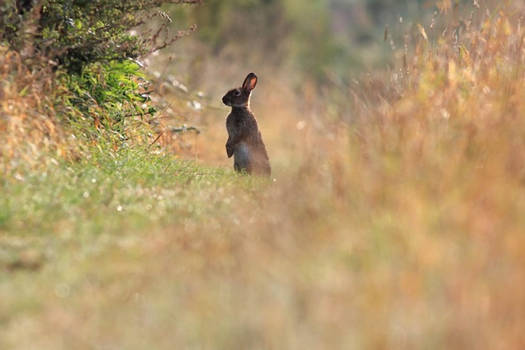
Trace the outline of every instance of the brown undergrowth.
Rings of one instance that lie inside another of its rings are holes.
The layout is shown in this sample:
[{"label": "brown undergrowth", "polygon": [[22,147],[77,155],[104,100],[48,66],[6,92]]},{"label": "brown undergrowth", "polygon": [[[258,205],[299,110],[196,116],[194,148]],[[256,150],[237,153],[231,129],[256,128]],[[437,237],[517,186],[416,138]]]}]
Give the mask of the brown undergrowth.
[{"label": "brown undergrowth", "polygon": [[46,156],[65,158],[69,158],[76,147],[75,141],[69,142],[68,137],[58,118],[55,106],[58,94],[62,93],[56,85],[50,70],[43,65],[30,70],[24,63],[19,54],[0,45],[0,131],[2,139],[0,146],[0,166],[3,170],[18,166],[22,163],[31,167],[41,162],[46,162]]}]

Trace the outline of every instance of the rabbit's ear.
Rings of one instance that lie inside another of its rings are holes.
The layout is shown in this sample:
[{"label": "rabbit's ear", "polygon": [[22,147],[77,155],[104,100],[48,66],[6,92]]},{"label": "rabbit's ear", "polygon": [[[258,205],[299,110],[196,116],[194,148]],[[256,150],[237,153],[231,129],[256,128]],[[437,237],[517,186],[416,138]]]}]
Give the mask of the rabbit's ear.
[{"label": "rabbit's ear", "polygon": [[253,90],[256,86],[258,78],[257,77],[254,73],[249,73],[244,82],[242,87],[247,90],[249,91]]}]

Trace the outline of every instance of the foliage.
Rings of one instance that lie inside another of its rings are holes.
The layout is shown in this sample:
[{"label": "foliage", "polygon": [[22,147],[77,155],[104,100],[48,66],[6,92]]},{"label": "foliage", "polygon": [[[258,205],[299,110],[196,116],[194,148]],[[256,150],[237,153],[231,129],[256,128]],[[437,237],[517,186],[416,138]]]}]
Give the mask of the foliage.
[{"label": "foliage", "polygon": [[[293,70],[306,79],[311,79],[318,83],[325,83],[336,75],[346,78],[347,74],[382,66],[391,59],[391,45],[382,39],[386,26],[396,35],[395,44],[402,46],[404,32],[410,23],[399,23],[400,16],[407,22],[416,16],[422,17],[430,12],[422,7],[423,0],[413,1],[398,0],[382,1],[310,0],[207,0],[206,5],[185,10],[177,9],[173,15],[180,20],[198,23],[199,30],[195,36],[209,48],[208,56],[217,57],[236,57],[237,61],[246,62],[254,66],[271,66],[272,71],[284,66],[286,72]],[[202,60],[205,55],[199,52],[195,60]]]},{"label": "foliage", "polygon": [[183,20],[195,21],[199,25],[198,38],[210,48],[211,54],[218,55],[224,52],[234,55],[243,61],[249,60],[261,63],[279,65],[292,63],[297,65],[301,72],[306,72],[315,78],[323,79],[323,71],[332,65],[340,63],[341,55],[339,43],[332,39],[330,28],[330,14],[325,0],[308,1],[278,0],[208,0],[204,6],[183,12],[179,10],[173,15]]},{"label": "foliage", "polygon": [[[139,1],[97,0],[93,1],[75,0],[40,0],[35,3],[17,0],[3,3],[0,8],[0,40],[6,41],[12,48],[30,55],[37,51],[39,55],[55,60],[57,64],[75,72],[80,72],[84,65],[99,62],[136,58],[168,45],[186,33],[171,34],[166,24],[169,19],[159,7],[164,4],[175,3],[198,3],[200,0],[153,0]],[[143,37],[130,34],[130,30],[135,29],[147,21],[152,21],[155,17],[164,19],[164,23],[151,32],[146,32]]]},{"label": "foliage", "polygon": [[30,70],[23,62],[23,58],[17,53],[0,44],[0,173],[23,164],[27,165],[46,164],[46,160],[39,157],[43,154],[54,157],[59,157],[70,159],[76,151],[78,145],[67,141],[67,134],[63,129],[56,117],[62,107],[55,104],[64,93],[63,87],[56,82],[50,68],[42,67],[38,70]]},{"label": "foliage", "polygon": [[[3,51],[7,52],[9,57],[16,57],[16,63],[24,66],[26,72],[41,70],[49,83],[45,91],[39,90],[40,81],[36,78],[22,86],[24,95],[33,90],[43,95],[47,106],[40,116],[48,119],[49,124],[58,125],[60,120],[74,127],[72,131],[91,140],[100,135],[113,138],[116,144],[142,136],[150,131],[148,121],[156,111],[149,98],[148,83],[140,69],[137,58],[168,46],[194,29],[173,33],[170,26],[171,20],[161,8],[162,5],[197,4],[200,0],[135,0],[131,1],[101,0],[92,1],[76,0],[55,0],[21,1],[17,0],[0,3],[0,40]],[[25,79],[16,72],[9,73],[7,68],[3,74],[9,77],[9,81]],[[14,115],[14,119],[19,118],[31,123],[31,118]],[[20,127],[21,134],[28,131],[25,127]],[[8,67],[14,62],[4,59]]]},{"label": "foliage", "polygon": [[140,66],[131,60],[126,61],[113,61],[106,64],[94,63],[84,66],[80,74],[64,74],[60,77],[70,93],[60,101],[70,114],[86,118],[93,123],[95,128],[86,128],[86,132],[90,130],[94,131],[101,127],[115,132],[124,141],[129,135],[126,128],[129,118],[147,123],[147,116],[153,116],[156,111],[152,105],[148,94],[149,84],[140,70]]}]

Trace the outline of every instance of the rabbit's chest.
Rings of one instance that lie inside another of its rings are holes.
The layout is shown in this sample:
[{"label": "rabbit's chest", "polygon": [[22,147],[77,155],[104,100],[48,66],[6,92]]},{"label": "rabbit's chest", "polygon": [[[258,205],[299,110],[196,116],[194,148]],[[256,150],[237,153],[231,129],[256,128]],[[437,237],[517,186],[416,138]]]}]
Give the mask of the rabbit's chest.
[{"label": "rabbit's chest", "polygon": [[245,122],[240,118],[238,118],[234,116],[229,116],[226,121],[226,127],[229,135],[235,135],[240,133],[245,127]]},{"label": "rabbit's chest", "polygon": [[231,114],[226,121],[226,125],[229,135],[234,137],[242,135],[246,138],[257,134],[258,132],[257,124],[254,118],[250,116],[242,115]]}]

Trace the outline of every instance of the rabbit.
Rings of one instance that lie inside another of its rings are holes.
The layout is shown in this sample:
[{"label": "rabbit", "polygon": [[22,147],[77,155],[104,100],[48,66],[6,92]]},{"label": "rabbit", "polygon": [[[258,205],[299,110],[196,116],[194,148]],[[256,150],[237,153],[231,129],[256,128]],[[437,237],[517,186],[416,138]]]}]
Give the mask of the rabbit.
[{"label": "rabbit", "polygon": [[226,119],[226,128],[229,136],[226,145],[226,150],[228,158],[234,157],[234,169],[238,172],[246,172],[250,174],[271,176],[271,168],[269,159],[256,119],[250,109],[250,98],[252,90],[256,87],[258,77],[253,73],[249,73],[242,86],[228,91],[221,101],[226,105],[233,109]]}]

